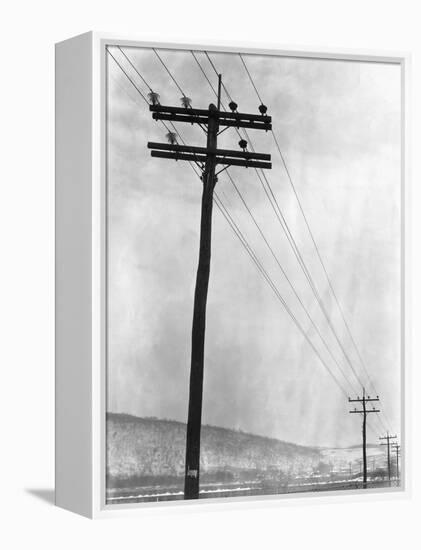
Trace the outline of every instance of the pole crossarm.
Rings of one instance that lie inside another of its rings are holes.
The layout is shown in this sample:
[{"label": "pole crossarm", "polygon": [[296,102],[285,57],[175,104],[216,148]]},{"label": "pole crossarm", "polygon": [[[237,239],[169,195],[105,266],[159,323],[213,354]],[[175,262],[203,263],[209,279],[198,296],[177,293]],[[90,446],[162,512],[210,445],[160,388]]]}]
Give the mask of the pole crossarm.
[{"label": "pole crossarm", "polygon": [[[394,439],[398,438],[397,437],[396,435],[392,436],[390,435],[388,435],[384,437],[379,437],[380,440],[385,440],[389,442],[389,440]],[[388,445],[388,443],[381,443],[381,445]]]},{"label": "pole crossarm", "polygon": [[[208,121],[207,117],[188,114],[182,114],[164,113],[154,112],[152,116],[153,120],[164,120],[176,122],[181,122],[185,123],[206,125]],[[252,122],[244,121],[240,119],[232,120],[221,118],[219,121],[219,125],[228,127],[243,128],[270,131],[272,127],[271,123]],[[190,109],[187,113],[191,111]]]},{"label": "pole crossarm", "polygon": [[375,398],[366,397],[368,398],[361,398],[353,399],[349,398],[348,401],[351,402],[361,402],[365,401],[366,402],[377,401],[381,400],[377,397]]},{"label": "pole crossarm", "polygon": [[[249,168],[271,169],[272,167],[271,163],[259,161],[245,160],[223,157],[215,157],[214,160],[215,165],[238,166]],[[193,161],[205,163],[207,159],[207,155],[196,155],[198,154],[172,152],[152,150],[150,155],[153,157],[175,160]]]},{"label": "pole crossarm", "polygon": [[271,155],[269,154],[244,151],[221,149],[217,149],[212,151],[205,147],[190,146],[184,145],[175,145],[163,143],[148,142],[147,147],[150,149],[155,149],[176,152],[182,152],[198,154],[214,154],[219,157],[234,157],[249,160],[255,159],[256,160],[271,161]]},{"label": "pole crossarm", "polygon": [[356,399],[348,398],[348,402],[353,403],[362,403],[364,407],[361,411],[356,409],[349,411],[350,413],[359,414],[365,414],[369,413],[380,412],[380,410],[373,407],[372,409],[368,409],[365,407],[365,403],[370,402],[377,402],[379,401],[379,397],[372,398],[368,396],[366,397],[364,396],[363,398],[357,397]]},{"label": "pole crossarm", "polygon": [[[159,105],[150,105],[150,111],[154,113],[196,116],[208,118],[210,116],[215,116],[215,112],[208,109],[185,108]],[[243,113],[223,111],[218,110],[217,115],[221,125],[221,121],[226,120],[258,122],[269,124],[272,122],[271,116],[265,115],[259,115],[248,113]]]},{"label": "pole crossarm", "polygon": [[377,412],[381,412],[380,411],[379,409],[367,409],[366,411],[362,410],[354,410],[348,411],[352,414],[365,414]]}]

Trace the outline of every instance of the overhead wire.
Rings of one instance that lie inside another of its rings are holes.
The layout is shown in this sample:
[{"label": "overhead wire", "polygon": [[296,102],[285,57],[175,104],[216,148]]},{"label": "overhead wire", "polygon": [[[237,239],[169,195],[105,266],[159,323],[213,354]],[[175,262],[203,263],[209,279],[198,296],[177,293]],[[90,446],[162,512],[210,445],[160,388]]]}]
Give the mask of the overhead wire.
[{"label": "overhead wire", "polygon": [[[313,279],[306,265],[286,220],[278,203],[264,170],[260,170],[268,188],[272,198],[267,195],[272,208],[275,210],[274,204],[275,204],[281,218],[277,217],[298,262],[309,284],[327,322],[337,342],[359,385],[364,386],[356,371],[336,331],[324,305]],[[246,130],[244,131],[253,152],[255,150],[251,139]],[[215,73],[219,74],[207,51],[206,54]],[[223,86],[225,93],[230,97],[228,90]],[[259,178],[264,189],[266,188],[261,178]],[[259,171],[255,169],[256,172],[259,176]]]},{"label": "overhead wire", "polygon": [[[314,247],[318,258],[324,273],[333,297],[336,303],[341,317],[354,348],[365,373],[368,382],[375,394],[379,395],[372,380],[367,367],[347,321],[342,307],[335,291],[318,246],[303,207],[286,162],[275,133],[272,128],[271,132],[274,142],[278,151],[288,179],[291,187],[296,198],[298,205]],[[246,72],[260,102],[264,103],[253,78],[241,53],[238,53]],[[389,424],[385,411],[382,411],[387,422]]]},{"label": "overhead wire", "polygon": [[[141,79],[146,86],[148,87],[151,92],[153,92],[153,89],[147,81],[139,71],[138,69],[121,47],[119,46],[118,48],[124,56],[136,73]],[[175,133],[179,136],[182,142],[181,134],[178,129],[177,129],[172,121],[169,121],[169,124],[172,128]],[[196,160],[194,162],[201,171],[203,171],[203,167],[200,162],[201,161]],[[170,131],[167,124],[165,124],[163,120],[160,120],[168,131]],[[192,154],[197,158],[195,153]],[[159,98],[158,103],[159,105]],[[185,142],[182,143],[185,144]]]},{"label": "overhead wire", "polygon": [[[204,51],[205,54],[209,62],[217,75],[219,75],[219,74],[216,68],[207,51]],[[232,98],[227,89],[223,81],[222,80],[221,85],[230,101],[232,101]]]},{"label": "overhead wire", "polygon": [[[334,337],[359,385],[363,388],[364,384],[360,378],[333,325],[333,323],[324,305],[317,288],[304,260],[293,235],[278,203],[264,170],[260,170],[268,188],[272,199],[267,195],[265,187],[257,169],[255,169],[271,205],[275,212],[274,202],[281,218],[277,214],[277,218],[285,234],[293,252],[307,280],[319,306],[331,330]],[[216,74],[219,74],[215,65],[207,52],[205,52],[211,66]],[[246,136],[251,147],[254,152],[253,144],[247,130],[244,130]],[[223,88],[228,98],[232,101],[232,97],[224,84]],[[257,86],[253,85],[259,100],[263,103],[260,95],[257,90]],[[383,421],[377,412],[377,417],[383,425]],[[252,75],[247,70],[250,80]],[[246,69],[245,61],[242,59],[244,65]]]},{"label": "overhead wire", "polygon": [[[277,209],[282,218],[284,226],[288,233],[288,238],[298,261],[312,289],[318,303],[335,337],[335,338],[349,365],[360,385],[363,387],[364,385],[356,371],[343,345],[338,336],[331,320],[322,301],[316,285],[298,247],[294,237],[284,216],[275,195],[266,175],[262,169],[262,175],[265,180]],[[263,102],[252,77],[242,56],[239,54],[241,60],[258,98],[263,104]]]},{"label": "overhead wire", "polygon": [[240,52],[239,54],[238,54],[249,77],[252,84],[260,102],[263,104],[263,101],[253,80],[246,64]]},{"label": "overhead wire", "polygon": [[[321,334],[304,305],[295,288],[292,284],[289,278],[269,244],[266,238],[262,232],[248,206],[238,188],[235,184],[229,171],[227,169],[227,174],[231,182],[249,214],[253,222],[257,227],[265,243],[269,248],[271,253],[299,302],[303,308],[313,327],[321,339],[329,354],[347,381],[353,391],[355,391],[355,387],[342,370],[336,358],[335,358],[326,341]],[[191,52],[196,62],[199,66],[202,72],[214,93],[217,94],[205,72],[193,52]],[[259,171],[255,169],[256,173],[260,180],[266,195],[267,191],[261,178]],[[216,74],[219,74],[209,55],[207,55],[212,67]],[[246,137],[249,139],[253,152],[254,148],[246,130],[245,131]],[[280,220],[281,224],[287,222]],[[225,88],[225,93],[228,93],[227,89]],[[271,200],[269,195],[267,199]],[[220,105],[224,105],[222,101]]]},{"label": "overhead wire", "polygon": [[119,50],[125,58],[136,73],[147,87],[149,88],[150,92],[153,92],[153,90],[148,83],[143,77],[140,73],[136,67],[124,51],[119,45],[118,48]]},{"label": "overhead wire", "polygon": [[[348,395],[343,386],[324,360],[315,346],[308,336],[296,317],[293,313],[280,293],[277,287],[261,263],[241,231],[225,207],[224,206],[221,210],[231,227],[236,229],[234,231],[237,236],[268,284],[273,291],[296,326],[308,343],[322,364],[326,369],[342,392],[346,396]],[[215,191],[216,201],[223,204],[217,193]]]},{"label": "overhead wire", "polygon": [[[267,247],[269,247],[271,253],[299,302],[303,308],[313,327],[321,339],[329,354],[335,363],[353,391],[355,391],[355,387],[343,371],[340,366],[336,358],[335,358],[326,341],[321,334],[307,310],[292,283],[269,244],[266,238],[262,232],[248,206],[235,183],[229,171],[227,169],[227,175],[229,178],[236,191],[239,195],[253,222],[257,227]],[[212,90],[216,96],[218,95],[215,89],[212,85],[206,73],[195,55],[193,51],[191,52],[203,75],[206,79]],[[214,71],[218,76],[218,72],[208,53],[207,57]],[[261,179],[259,173],[256,168],[255,170],[264,188],[265,192],[267,192]],[[251,141],[246,130],[244,130],[247,138]],[[227,88],[223,86],[226,94],[229,94]],[[221,104],[225,110],[223,102],[221,100]],[[252,149],[254,149],[251,142]]]},{"label": "overhead wire", "polygon": [[227,175],[231,183],[245,208],[271,254],[284,277],[305,313],[312,326],[321,340],[329,355],[336,365],[344,378],[347,382],[352,390],[355,391],[355,388],[343,370],[320,331],[298,293],[290,278],[283,267],[261,228],[244,198],[241,192],[229,172],[227,170]]},{"label": "overhead wire", "polygon": [[177,87],[183,96],[187,96],[186,95],[181,87],[177,81],[169,70],[166,64],[158,53],[156,49],[157,48],[152,48],[156,55],[170,77]]},{"label": "overhead wire", "polygon": [[[142,92],[139,88],[130,77],[121,65],[117,60],[112,54],[107,47],[107,52],[112,58],[120,69],[142,98],[149,106],[149,102]],[[185,143],[180,133],[171,121],[170,124],[175,132],[178,134],[184,145]],[[189,161],[190,166],[198,177],[200,177],[200,173],[198,173],[193,163]],[[171,131],[169,127],[163,120],[159,120],[169,133]],[[131,98],[136,104],[136,102]]]}]

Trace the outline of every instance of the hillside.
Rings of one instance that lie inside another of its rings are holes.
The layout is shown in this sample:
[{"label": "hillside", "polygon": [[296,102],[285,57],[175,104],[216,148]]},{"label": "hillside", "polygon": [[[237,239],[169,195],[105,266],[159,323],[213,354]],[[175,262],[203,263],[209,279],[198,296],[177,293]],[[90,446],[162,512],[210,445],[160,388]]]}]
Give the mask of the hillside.
[{"label": "hillside", "polygon": [[[360,470],[362,462],[362,445],[355,445],[347,448],[330,448],[321,450],[321,458],[322,462],[331,466],[331,471],[340,471],[352,469],[353,472]],[[387,460],[384,448],[379,445],[369,444],[367,446],[368,471],[378,468],[387,468]]]},{"label": "hillside", "polygon": [[[278,440],[223,428],[204,425],[202,429],[201,446],[201,486],[209,488],[219,487],[219,492],[239,489],[246,486],[257,494],[309,488],[316,483],[348,482],[361,478],[362,450],[360,444],[345,448],[321,448],[301,446]],[[131,495],[139,495],[139,500],[156,497],[159,493],[159,498],[181,498],[183,487],[186,424],[180,422],[153,418],[140,418],[125,414],[107,413],[107,498],[112,502],[137,498]],[[385,478],[386,459],[384,449],[378,445],[369,445],[367,449],[369,475]],[[213,488],[204,492],[216,492]]]},{"label": "hillside", "polygon": [[[108,487],[138,486],[180,480],[184,474],[185,438],[186,425],[181,422],[151,418],[140,418],[124,414],[107,413],[107,473]],[[247,479],[255,479],[262,476],[270,476],[271,472],[283,472],[289,475],[311,473],[318,465],[321,459],[321,453],[318,448],[306,447],[232,430],[204,425],[202,429],[201,446],[201,480],[206,481],[225,481]]]}]

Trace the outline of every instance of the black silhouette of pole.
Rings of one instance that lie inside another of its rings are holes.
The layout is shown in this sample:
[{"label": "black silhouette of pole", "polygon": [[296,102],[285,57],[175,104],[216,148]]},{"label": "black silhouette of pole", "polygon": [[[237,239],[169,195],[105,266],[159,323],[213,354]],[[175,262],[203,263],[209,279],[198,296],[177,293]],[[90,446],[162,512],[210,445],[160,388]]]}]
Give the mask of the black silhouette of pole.
[{"label": "black silhouette of pole", "polygon": [[210,271],[213,194],[217,180],[216,165],[225,165],[218,173],[231,166],[251,167],[265,169],[271,169],[270,155],[246,151],[247,143],[244,139],[239,142],[242,151],[235,150],[217,149],[217,138],[220,127],[253,128],[267,131],[272,129],[271,118],[265,114],[257,115],[237,112],[237,104],[230,113],[221,111],[221,74],[218,78],[218,97],[217,106],[210,104],[208,109],[195,109],[185,105],[181,108],[156,104],[150,106],[153,119],[198,124],[207,132],[207,147],[180,145],[176,143],[176,134],[170,144],[148,142],[148,148],[153,149],[150,156],[154,157],[195,162],[202,172],[202,191],[199,257],[194,298],[189,396],[186,441],[186,449],[184,495],[185,499],[199,499],[200,463],[200,443],[202,412],[206,310]]},{"label": "black silhouette of pole", "polygon": [[367,414],[365,396],[365,391],[363,388],[363,398],[362,402],[363,408],[363,425],[362,429],[363,441],[363,473],[364,471],[363,478],[364,486],[366,486],[367,480],[367,461],[366,438],[366,432]]},{"label": "black silhouette of pole", "polygon": [[396,479],[399,480],[399,459],[400,445],[399,445],[395,443],[393,446],[394,449],[396,454]]},{"label": "black silhouette of pole", "polygon": [[213,193],[216,182],[215,169],[215,163],[217,143],[217,136],[219,127],[218,118],[211,114],[219,109],[210,103],[209,108],[210,113],[208,125],[207,146],[208,152],[203,177],[203,187],[201,213],[199,261],[197,270],[193,317],[190,382],[187,428],[184,499],[194,499],[199,497],[200,445],[203,387],[204,355],[206,315],[207,296],[210,271]]},{"label": "black silhouette of pole", "polygon": [[367,409],[366,402],[372,402],[379,401],[378,396],[375,398],[366,397],[365,392],[365,388],[363,388],[363,398],[351,399],[350,397],[347,401],[352,402],[362,403],[362,410],[355,409],[348,412],[355,414],[362,414],[363,416],[362,430],[363,446],[363,488],[367,488],[367,459],[366,438],[367,414],[375,412],[380,412],[379,410],[374,408],[370,409]]},{"label": "black silhouette of pole", "polygon": [[389,485],[391,485],[391,462],[390,449],[391,443],[390,443],[392,439],[396,439],[398,437],[395,435],[393,436],[389,435],[389,432],[387,432],[386,436],[378,438],[381,440],[385,440],[387,442],[380,445],[386,445],[387,447],[387,455],[388,469],[388,473]]}]

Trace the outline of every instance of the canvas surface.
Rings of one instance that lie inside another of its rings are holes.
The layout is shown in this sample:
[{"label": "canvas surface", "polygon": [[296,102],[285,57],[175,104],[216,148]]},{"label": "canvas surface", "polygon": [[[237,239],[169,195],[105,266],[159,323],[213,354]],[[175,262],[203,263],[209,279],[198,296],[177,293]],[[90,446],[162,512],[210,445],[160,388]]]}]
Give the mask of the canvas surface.
[{"label": "canvas surface", "polygon": [[[401,352],[401,68],[396,64],[118,47],[112,46],[107,54],[107,504],[184,499],[186,474],[198,478],[198,497],[245,496],[342,489],[399,486],[399,452],[391,445],[400,438]],[[233,165],[219,174],[214,193],[210,271],[207,299],[202,402],[200,425],[200,468],[186,469],[186,432],[189,407],[194,300],[199,253],[202,199],[201,161],[152,157],[147,142],[207,148],[207,123],[153,119],[149,104],[182,108],[208,110],[211,103],[217,104],[218,74],[222,75],[220,112],[232,112],[228,103],[235,101],[238,112],[260,116],[259,106],[266,105],[273,130],[228,126],[217,136],[219,149],[242,151],[238,140],[247,140],[246,151],[272,155],[270,170]],[[365,461],[363,449],[362,427],[364,405],[367,413]]]}]

